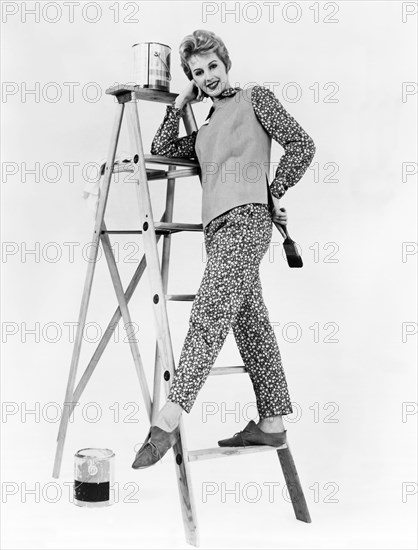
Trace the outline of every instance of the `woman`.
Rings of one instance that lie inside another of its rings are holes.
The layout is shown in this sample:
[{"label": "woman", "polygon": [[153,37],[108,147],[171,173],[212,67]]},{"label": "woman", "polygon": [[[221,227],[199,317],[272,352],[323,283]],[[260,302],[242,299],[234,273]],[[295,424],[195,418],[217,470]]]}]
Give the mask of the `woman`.
[{"label": "woman", "polygon": [[[307,170],[315,154],[315,146],[312,139],[286,111],[271,91],[263,86],[254,86],[246,90],[231,87],[228,74],[232,63],[221,39],[210,31],[198,30],[183,39],[180,49],[181,65],[190,83],[167,108],[165,117],[154,138],[151,149],[152,154],[170,157],[197,158],[201,169],[202,193],[202,219],[207,259],[204,275],[192,307],[188,331],[167,400],[131,466],[135,469],[145,468],[157,462],[177,442],[181,413],[190,412],[198,392],[203,385],[231,327],[242,358],[254,388],[260,421],[256,424],[252,419],[244,429],[231,438],[219,441],[219,446],[282,445],[286,439],[282,416],[293,412],[277,342],[263,299],[258,267],[269,246],[272,235],[272,219],[284,225],[287,221],[286,210],[280,208],[280,199],[288,188],[296,184]],[[179,121],[187,102],[209,96],[214,101],[208,116],[209,122],[188,136],[179,138]],[[272,137],[284,147],[286,153],[281,157],[273,182],[268,184],[268,174]]]}]

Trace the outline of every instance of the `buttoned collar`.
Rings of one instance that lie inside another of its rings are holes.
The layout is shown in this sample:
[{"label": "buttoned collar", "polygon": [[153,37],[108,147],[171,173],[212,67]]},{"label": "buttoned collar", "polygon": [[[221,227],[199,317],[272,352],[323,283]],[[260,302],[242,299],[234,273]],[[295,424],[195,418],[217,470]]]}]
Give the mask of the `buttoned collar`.
[{"label": "buttoned collar", "polygon": [[[215,95],[215,99],[222,99],[226,97],[230,97],[234,96],[237,92],[241,90],[241,88],[240,87],[236,87],[232,88],[232,87],[222,91],[221,93],[216,96]],[[215,105],[212,105],[212,106],[207,117],[206,117],[205,121],[209,119],[212,115],[215,110]],[[212,100],[213,102],[213,98],[211,98]]]}]

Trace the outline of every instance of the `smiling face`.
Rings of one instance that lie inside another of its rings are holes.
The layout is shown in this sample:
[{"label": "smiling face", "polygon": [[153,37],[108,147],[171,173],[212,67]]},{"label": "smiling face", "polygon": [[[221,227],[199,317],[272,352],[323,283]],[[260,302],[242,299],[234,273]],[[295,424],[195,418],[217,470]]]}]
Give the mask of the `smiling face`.
[{"label": "smiling face", "polygon": [[214,97],[218,95],[224,90],[231,87],[228,78],[225,66],[216,54],[212,52],[212,53],[198,55],[194,55],[187,61],[191,70],[193,79],[200,89],[210,97]]}]

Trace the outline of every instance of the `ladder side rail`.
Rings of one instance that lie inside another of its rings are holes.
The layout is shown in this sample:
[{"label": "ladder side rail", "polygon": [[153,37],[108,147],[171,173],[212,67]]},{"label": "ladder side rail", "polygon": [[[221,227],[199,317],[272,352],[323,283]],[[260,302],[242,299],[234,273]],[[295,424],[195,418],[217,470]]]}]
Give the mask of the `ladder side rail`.
[{"label": "ladder side rail", "polygon": [[290,497],[296,518],[301,521],[308,523],[311,523],[311,519],[309,511],[303,491],[298,473],[294,461],[290,448],[288,442],[285,449],[277,449],[277,454],[279,459],[283,474]]},{"label": "ladder side rail", "polygon": [[183,122],[185,127],[186,132],[189,136],[193,131],[197,131],[198,129],[194,113],[190,104],[191,103],[187,103],[184,108]]},{"label": "ladder side rail", "polygon": [[[162,365],[160,360],[160,356],[158,352],[158,344],[156,341],[155,356],[155,362],[153,388],[153,403],[151,424],[155,423],[160,407],[161,384],[162,372]],[[161,276],[164,295],[164,300],[167,293],[168,283],[169,267],[171,248],[171,232],[164,236],[163,242]],[[174,198],[176,180],[175,177],[169,177],[167,180],[165,216],[164,222],[173,222]],[[170,165],[166,173],[176,171],[176,165]]]},{"label": "ladder side rail", "polygon": [[148,185],[137,107],[135,100],[126,104],[128,126],[133,156],[138,160],[135,164],[136,168],[133,175],[136,184],[137,200],[139,207],[144,250],[146,256],[149,286],[152,295],[154,306],[153,310],[156,317],[157,326],[162,328],[161,333],[158,337],[158,343],[165,370],[172,372],[174,363],[171,347],[168,342],[169,329],[161,278],[161,270],[156,238],[152,207]]},{"label": "ladder side rail", "polygon": [[[165,373],[164,377],[166,394],[169,390],[169,381],[174,375],[174,360],[166,306],[165,294],[163,289],[158,251],[155,238],[155,231],[149,190],[137,107],[135,101],[127,102],[128,116],[128,125],[133,156],[138,159],[134,176],[137,192],[143,235],[143,240],[147,262],[148,278],[151,292],[153,297],[158,347]],[[185,432],[182,419],[180,425],[180,436],[172,449],[175,456],[176,470],[181,507],[186,538],[190,544],[198,546],[199,537],[196,517],[196,506],[194,500],[185,439]]]}]

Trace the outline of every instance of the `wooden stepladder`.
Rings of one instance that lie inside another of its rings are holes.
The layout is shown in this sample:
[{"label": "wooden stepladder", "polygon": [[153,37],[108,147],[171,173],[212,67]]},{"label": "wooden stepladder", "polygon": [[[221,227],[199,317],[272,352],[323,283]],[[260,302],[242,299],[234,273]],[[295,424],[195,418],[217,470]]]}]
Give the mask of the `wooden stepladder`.
[{"label": "wooden stepladder", "polygon": [[[137,341],[133,338],[128,338],[132,355],[147,413],[152,424],[159,411],[161,382],[163,377],[167,396],[175,370],[175,364],[166,305],[167,301],[194,301],[195,295],[167,295],[171,234],[184,231],[203,231],[203,224],[191,224],[172,221],[175,183],[176,178],[201,175],[198,162],[189,159],[171,158],[144,154],[137,105],[137,100],[172,103],[178,94],[142,88],[138,86],[122,85],[110,88],[105,92],[117,98],[117,108],[95,222],[89,261],[86,275],[65,398],[59,429],[53,473],[53,477],[59,477],[69,419],[120,319],[123,318],[125,326],[133,328],[128,304],[144,272],[147,268],[157,336],[156,340],[153,394],[151,398]],[[179,439],[173,448],[180,500],[187,543],[199,547],[198,527],[189,466],[190,462],[218,457],[276,450],[297,519],[309,523],[311,519],[288,443],[278,447],[262,446],[236,447],[220,447],[188,451],[184,426],[181,420]],[[100,241],[103,248],[115,291],[118,305],[99,343],[77,385],[75,383],[83,335]],[[107,230],[104,218],[112,175],[118,172],[131,172],[135,181],[140,213],[140,230]],[[144,254],[126,290],[124,291],[109,238],[109,234],[142,234]],[[148,182],[157,179],[167,179],[166,209],[160,221],[154,221]],[[130,163],[114,164],[125,108],[127,117],[132,156]],[[188,103],[183,120],[187,135],[197,129],[192,107]],[[209,375],[221,375],[247,372],[244,366],[213,367]],[[164,235],[161,265],[158,250],[158,240]],[[166,169],[147,168],[147,164],[167,165]]]}]

